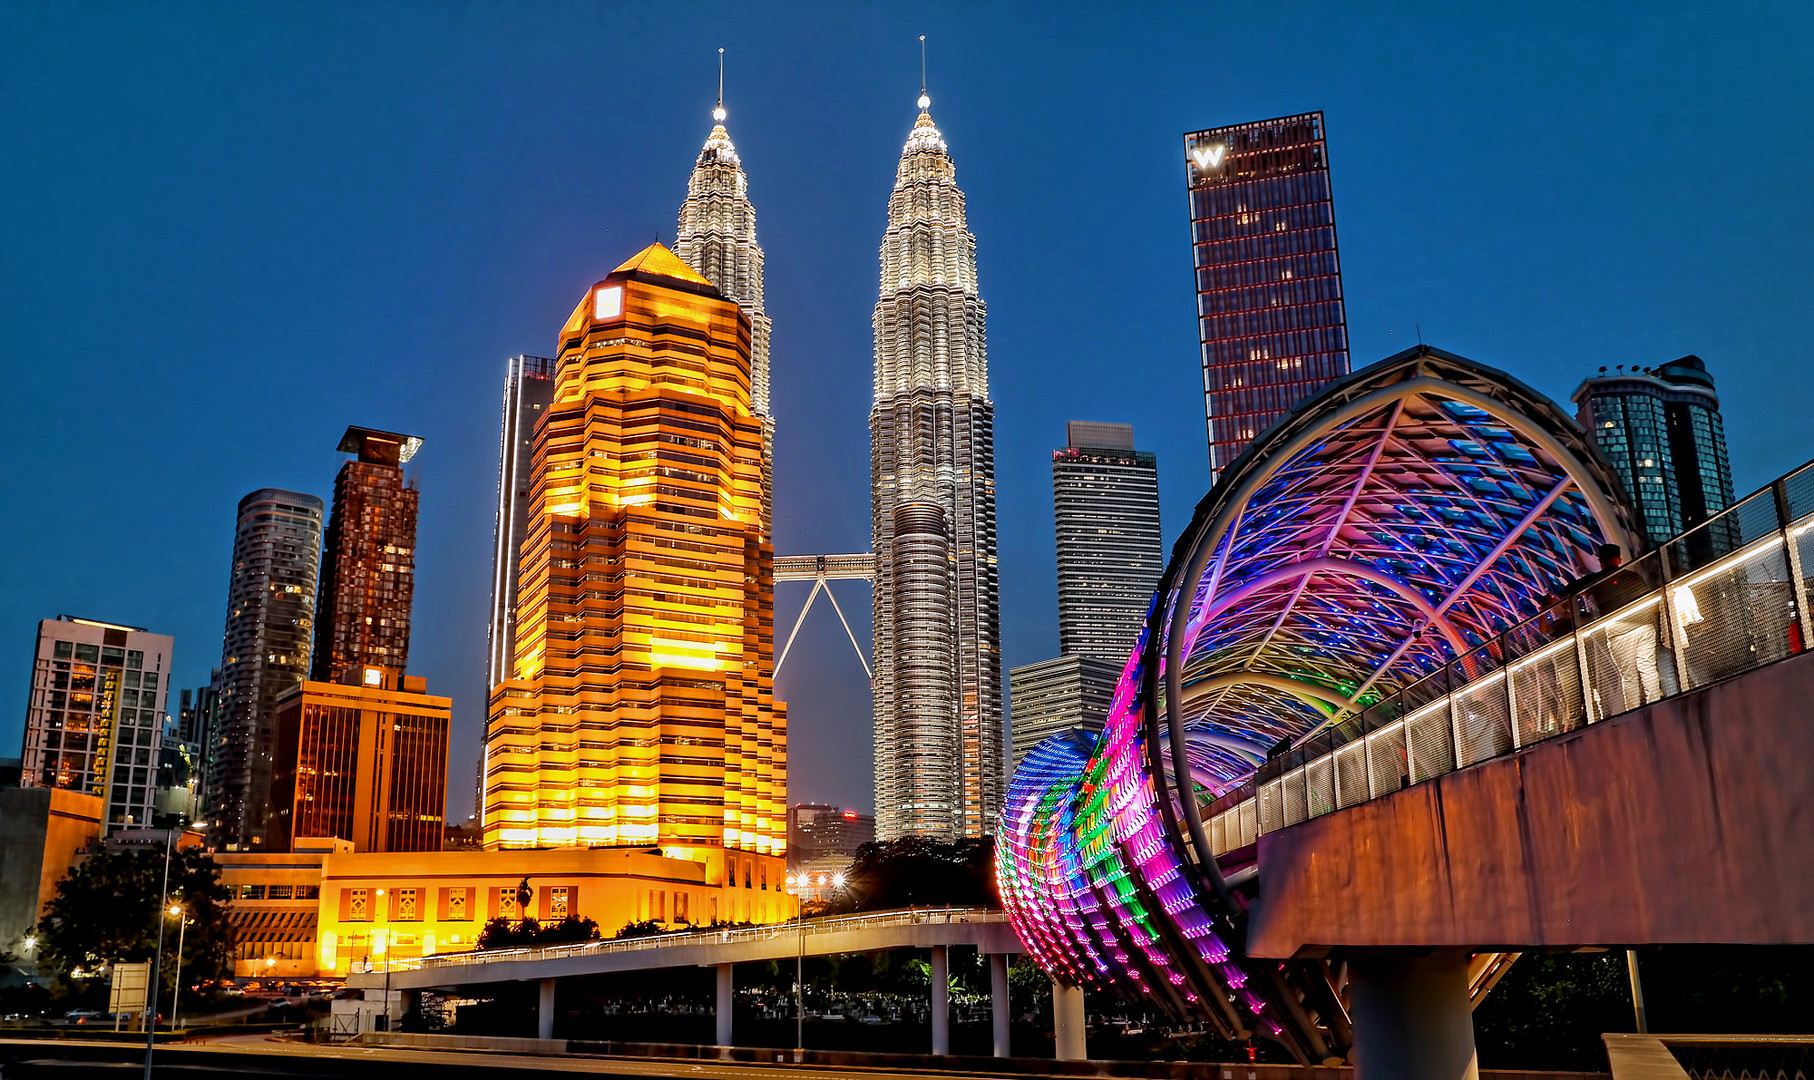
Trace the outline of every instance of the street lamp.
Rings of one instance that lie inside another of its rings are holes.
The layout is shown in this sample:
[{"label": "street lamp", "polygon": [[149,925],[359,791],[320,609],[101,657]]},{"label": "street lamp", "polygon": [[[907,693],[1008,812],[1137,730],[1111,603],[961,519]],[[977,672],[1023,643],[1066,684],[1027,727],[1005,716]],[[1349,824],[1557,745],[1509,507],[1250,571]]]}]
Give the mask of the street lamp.
[{"label": "street lamp", "polygon": [[[389,951],[391,944],[389,937],[388,928],[385,928],[383,941],[384,947],[383,952],[385,959],[385,970],[386,978],[385,982],[383,1006],[384,1010],[384,1031],[388,1034],[392,1029],[390,1009],[391,963],[391,956]],[[382,898],[386,895],[386,889],[380,888],[376,890],[377,897]]]},{"label": "street lamp", "polygon": [[152,1080],[152,1072],[156,1025],[156,996],[160,975],[165,926],[163,907],[169,895],[169,874],[172,846],[176,830],[174,826],[166,829],[163,882],[158,901],[158,941],[147,989],[149,1001],[145,1014],[146,1018],[145,1028],[147,1037],[143,1065],[143,1080]]},{"label": "street lamp", "polygon": [[182,905],[172,904],[167,910],[168,914],[179,919],[179,943],[177,953],[176,978],[173,990],[172,1015],[171,1030],[179,1028],[180,1007],[181,971],[183,956],[183,945],[188,919]]}]

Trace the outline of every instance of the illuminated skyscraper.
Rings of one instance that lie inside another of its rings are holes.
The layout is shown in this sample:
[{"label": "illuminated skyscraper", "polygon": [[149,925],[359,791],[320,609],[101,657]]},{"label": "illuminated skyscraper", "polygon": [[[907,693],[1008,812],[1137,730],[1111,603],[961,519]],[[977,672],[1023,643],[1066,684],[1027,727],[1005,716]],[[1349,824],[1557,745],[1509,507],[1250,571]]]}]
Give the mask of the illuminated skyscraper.
[{"label": "illuminated skyscraper", "polygon": [[69,789],[101,797],[107,826],[150,823],[156,792],[156,775],[169,687],[173,639],[144,630],[65,615],[40,622],[22,754],[22,786]]},{"label": "illuminated skyscraper", "polygon": [[1578,408],[1577,421],[1615,468],[1643,531],[1651,544],[1661,544],[1700,525],[1732,504],[1734,491],[1718,398],[1712,379],[1699,356],[1688,355],[1655,369],[1614,372],[1584,381],[1572,397]]},{"label": "illuminated skyscraper", "polygon": [[725,877],[727,857],[779,882],[786,834],[786,712],[772,695],[772,552],[761,536],[762,422],[750,409],[750,321],[735,303],[659,243],[623,264],[587,292],[561,334],[553,405],[535,435],[530,502],[520,570],[513,672],[491,691],[483,839],[487,848],[648,845],[706,864],[708,876]]},{"label": "illuminated skyscraper", "polygon": [[492,609],[488,638],[487,689],[508,677],[514,651],[514,624],[518,581],[519,547],[527,525],[535,426],[553,400],[555,362],[552,358],[518,355],[508,360],[502,411],[498,500],[495,522]]},{"label": "illuminated skyscraper", "polygon": [[413,483],[406,483],[402,467],[421,446],[421,438],[349,426],[337,449],[356,455],[337,473],[321,568],[312,679],[318,682],[338,682],[347,672],[372,667],[400,673],[407,667],[413,595],[415,545],[420,493]]},{"label": "illuminated skyscraper", "polygon": [[771,323],[764,309],[763,252],[756,239],[756,215],[747,193],[747,178],[724,125],[726,114],[721,98],[713,113],[715,123],[689,177],[687,197],[680,206],[675,254],[717,286],[724,296],[737,302],[751,322],[750,367],[751,409],[763,424],[761,525],[763,538],[772,541],[772,476],[774,425],[769,398],[769,350]]},{"label": "illuminated skyscraper", "polygon": [[874,311],[875,397],[871,412],[874,584],[875,716],[875,791],[878,835],[981,836],[992,831],[1003,785],[1001,692],[993,457],[993,407],[988,394],[984,304],[978,293],[974,237],[966,225],[964,196],[955,183],[955,166],[922,92],[919,115],[900,159],[881,251],[880,299]]},{"label": "illuminated skyscraper", "polygon": [[1253,439],[1303,401],[1350,370],[1331,189],[1321,112],[1188,133],[1184,136],[1202,355],[1203,382],[1212,473],[1220,474]]},{"label": "illuminated skyscraper", "polygon": [[[1130,425],[1074,421],[1067,424],[1067,446],[1052,453],[1060,653],[1093,659],[1120,669],[1133,649],[1164,566],[1155,455],[1135,449]],[[1017,741],[1021,706],[1014,702]]]},{"label": "illuminated skyscraper", "polygon": [[208,776],[208,812],[215,823],[213,837],[222,850],[242,850],[263,845],[275,748],[275,705],[279,695],[299,684],[309,671],[322,536],[323,502],[315,496],[277,489],[260,489],[240,501],[221,665],[221,721]]}]

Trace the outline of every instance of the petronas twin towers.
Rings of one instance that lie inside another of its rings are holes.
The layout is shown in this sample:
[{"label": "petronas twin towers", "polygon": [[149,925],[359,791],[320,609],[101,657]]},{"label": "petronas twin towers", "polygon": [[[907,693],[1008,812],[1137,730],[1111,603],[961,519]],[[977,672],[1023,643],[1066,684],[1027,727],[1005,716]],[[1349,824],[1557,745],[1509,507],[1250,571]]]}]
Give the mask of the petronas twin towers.
[{"label": "petronas twin towers", "polygon": [[[874,753],[878,836],[982,837],[992,829],[1003,787],[992,401],[988,393],[984,307],[977,285],[975,239],[966,224],[964,196],[955,183],[955,166],[922,91],[918,117],[901,155],[881,249],[880,292],[874,312],[874,399],[870,413],[874,573]],[[752,321],[752,403],[764,426],[763,534],[771,542],[773,421],[769,406],[769,320],[763,309],[763,261],[745,174],[725,127],[722,102],[681,206],[675,252],[744,309]]]}]

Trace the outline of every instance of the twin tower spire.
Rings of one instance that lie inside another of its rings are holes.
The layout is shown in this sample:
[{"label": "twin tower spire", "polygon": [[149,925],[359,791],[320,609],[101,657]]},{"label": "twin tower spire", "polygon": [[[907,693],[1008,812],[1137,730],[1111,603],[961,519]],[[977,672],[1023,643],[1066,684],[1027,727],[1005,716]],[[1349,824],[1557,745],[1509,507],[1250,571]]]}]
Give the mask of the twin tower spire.
[{"label": "twin tower spire", "polygon": [[[977,287],[975,246],[948,147],[929,112],[922,37],[922,80],[918,116],[901,154],[881,248],[879,298],[874,310],[874,398],[871,411],[875,791],[878,836],[981,836],[991,833],[1004,786],[992,406],[988,393],[984,305]],[[725,127],[721,49],[719,100],[680,209],[676,254],[743,308],[751,322],[751,401],[763,431],[762,536],[772,544],[773,416],[770,407],[770,322],[764,307],[763,262],[746,175]]]}]

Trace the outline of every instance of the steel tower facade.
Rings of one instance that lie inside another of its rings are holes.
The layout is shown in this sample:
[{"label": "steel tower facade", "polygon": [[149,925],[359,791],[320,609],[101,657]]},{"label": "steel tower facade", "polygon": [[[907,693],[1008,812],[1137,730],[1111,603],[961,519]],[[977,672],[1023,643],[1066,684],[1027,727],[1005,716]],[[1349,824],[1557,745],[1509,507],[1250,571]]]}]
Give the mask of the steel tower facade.
[{"label": "steel tower facade", "polygon": [[988,394],[984,304],[978,292],[974,237],[966,225],[964,196],[955,183],[955,164],[921,94],[920,112],[900,158],[881,254],[880,297],[874,312],[875,396],[871,414],[873,503],[875,699],[875,790],[878,836],[980,836],[993,828],[1003,785],[992,403]]},{"label": "steel tower facade", "polygon": [[764,311],[763,252],[756,239],[756,215],[748,196],[746,175],[723,123],[726,113],[721,100],[713,114],[715,122],[689,178],[687,195],[680,208],[674,253],[740,306],[751,321],[750,368],[750,410],[761,420],[763,433],[761,526],[763,539],[771,539],[774,426],[769,397],[769,349],[771,321]]}]

